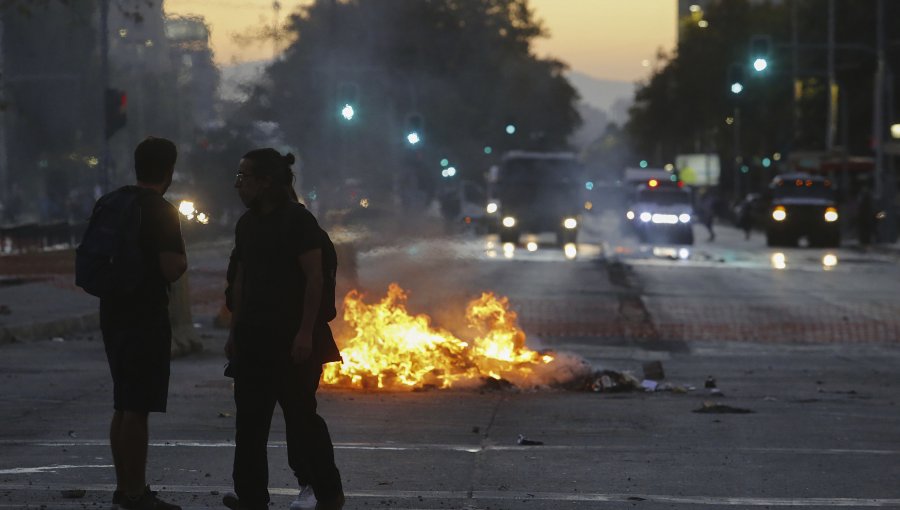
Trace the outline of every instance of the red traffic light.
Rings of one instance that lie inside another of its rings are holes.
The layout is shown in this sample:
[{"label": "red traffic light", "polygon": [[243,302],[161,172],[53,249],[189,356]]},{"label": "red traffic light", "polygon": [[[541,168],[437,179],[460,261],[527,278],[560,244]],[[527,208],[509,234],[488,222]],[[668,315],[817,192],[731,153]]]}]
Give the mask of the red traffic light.
[{"label": "red traffic light", "polygon": [[107,139],[125,126],[127,122],[127,93],[123,90],[108,88],[105,92],[105,132]]}]

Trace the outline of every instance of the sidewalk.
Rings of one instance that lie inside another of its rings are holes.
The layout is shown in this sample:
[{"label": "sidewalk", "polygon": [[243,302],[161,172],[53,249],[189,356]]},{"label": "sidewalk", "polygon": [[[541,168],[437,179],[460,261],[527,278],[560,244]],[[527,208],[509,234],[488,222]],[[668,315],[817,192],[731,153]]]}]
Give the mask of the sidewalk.
[{"label": "sidewalk", "polygon": [[97,300],[74,286],[74,249],[15,255],[0,256],[0,344],[28,341],[64,336],[72,332],[96,329],[98,322]]},{"label": "sidewalk", "polygon": [[[55,338],[98,329],[99,325],[99,300],[74,285],[74,248],[53,251],[0,256],[0,345],[16,342],[25,342]],[[195,244],[190,247],[191,255],[197,259],[196,267],[189,270],[188,276],[192,311],[197,321],[196,308],[200,308],[200,320],[208,321],[218,310],[221,303],[230,240]]]},{"label": "sidewalk", "polygon": [[[98,300],[74,285],[74,248],[50,251],[0,256],[0,345],[16,342],[25,342],[60,337],[97,329],[99,325]],[[225,276],[228,258],[233,242],[229,236],[218,239],[192,243],[188,247],[189,268],[187,276],[193,322],[210,325],[224,303]],[[339,272],[342,276],[355,277],[355,252],[352,246],[358,238],[346,233],[335,233],[331,238],[342,248]]]}]

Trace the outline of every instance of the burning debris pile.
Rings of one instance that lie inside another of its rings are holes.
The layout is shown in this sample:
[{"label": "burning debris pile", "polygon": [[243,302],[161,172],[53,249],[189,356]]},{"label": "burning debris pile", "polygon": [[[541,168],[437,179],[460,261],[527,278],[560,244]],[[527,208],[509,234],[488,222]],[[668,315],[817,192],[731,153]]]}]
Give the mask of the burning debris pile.
[{"label": "burning debris pile", "polygon": [[391,284],[385,297],[372,305],[364,302],[363,295],[356,291],[348,293],[344,301],[344,319],[353,333],[352,337],[340,343],[344,363],[326,365],[323,378],[325,384],[346,387],[372,389],[407,390],[426,388],[476,387],[483,385],[485,380],[507,381],[519,388],[562,385],[589,372],[591,367],[578,358],[555,353],[534,351],[525,346],[526,334],[517,326],[517,314],[509,308],[508,299],[486,292],[468,304],[465,315],[468,329],[474,334],[472,340],[464,340],[448,331],[432,325],[430,317],[423,314],[413,315],[406,309],[407,295],[399,285]]}]

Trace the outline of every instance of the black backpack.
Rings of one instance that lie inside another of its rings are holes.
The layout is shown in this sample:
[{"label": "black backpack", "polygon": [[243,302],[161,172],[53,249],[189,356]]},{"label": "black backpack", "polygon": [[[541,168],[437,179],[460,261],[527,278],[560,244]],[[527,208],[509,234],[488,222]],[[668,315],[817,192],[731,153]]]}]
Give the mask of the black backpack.
[{"label": "black backpack", "polygon": [[323,284],[322,299],[319,314],[319,319],[324,321],[329,322],[335,318],[337,314],[336,305],[336,278],[338,261],[335,247],[327,232],[320,227],[322,239]]},{"label": "black backpack", "polygon": [[137,289],[145,275],[145,266],[140,242],[141,210],[139,199],[147,191],[134,186],[126,186],[101,197],[95,205],[87,228],[81,242],[76,251],[75,276],[75,284],[90,294],[101,298],[130,295]]},{"label": "black backpack", "polygon": [[[319,226],[322,248],[323,282],[322,297],[318,317],[319,321],[329,322],[337,317],[336,303],[336,277],[338,264],[336,250],[334,245],[329,235],[324,229]],[[306,209],[305,205],[296,201],[295,204]],[[287,226],[285,226],[285,232],[287,232]]]}]

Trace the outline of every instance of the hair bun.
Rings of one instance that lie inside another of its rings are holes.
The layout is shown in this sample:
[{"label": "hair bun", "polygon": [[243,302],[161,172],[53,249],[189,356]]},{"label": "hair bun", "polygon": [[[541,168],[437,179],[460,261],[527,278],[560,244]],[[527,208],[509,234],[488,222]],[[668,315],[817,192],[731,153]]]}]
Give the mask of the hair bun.
[{"label": "hair bun", "polygon": [[285,163],[290,166],[290,165],[294,164],[296,160],[294,155],[291,153],[287,153],[287,154],[283,156],[284,160]]}]

